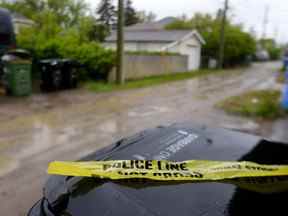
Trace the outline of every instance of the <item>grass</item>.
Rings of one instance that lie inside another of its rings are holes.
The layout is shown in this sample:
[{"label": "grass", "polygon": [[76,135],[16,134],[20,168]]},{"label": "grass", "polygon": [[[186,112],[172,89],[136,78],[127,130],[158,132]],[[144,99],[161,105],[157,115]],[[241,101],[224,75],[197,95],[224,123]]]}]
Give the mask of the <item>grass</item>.
[{"label": "grass", "polygon": [[273,119],[278,118],[283,116],[287,113],[281,108],[280,103],[281,92],[276,90],[260,90],[256,91],[251,91],[238,96],[231,97],[221,102],[216,105],[217,107],[222,109],[228,113],[236,114],[241,116],[268,119]]},{"label": "grass", "polygon": [[277,73],[277,75],[276,79],[277,83],[284,84],[285,82],[285,77],[284,73]]},{"label": "grass", "polygon": [[285,82],[285,68],[283,67],[280,69],[279,70],[276,74],[276,81],[281,84],[284,84]]},{"label": "grass", "polygon": [[102,82],[89,81],[83,85],[83,86],[89,90],[97,92],[107,92],[119,90],[124,90],[141,88],[158,85],[167,83],[172,82],[184,80],[188,79],[192,79],[198,77],[207,76],[213,74],[217,74],[227,72],[233,72],[233,70],[210,70],[206,69],[208,70],[202,70],[190,72],[188,72],[173,74],[154,76],[144,78],[137,80],[129,80],[124,84],[120,86],[115,84],[108,83]]}]

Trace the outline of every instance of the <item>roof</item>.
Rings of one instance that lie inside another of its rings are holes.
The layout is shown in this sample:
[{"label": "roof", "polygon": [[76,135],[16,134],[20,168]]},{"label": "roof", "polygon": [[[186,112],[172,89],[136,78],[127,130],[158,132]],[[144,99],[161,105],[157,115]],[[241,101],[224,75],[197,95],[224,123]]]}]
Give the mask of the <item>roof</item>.
[{"label": "roof", "polygon": [[160,24],[161,24],[165,26],[174,22],[177,21],[177,18],[173,17],[166,17],[162,19],[156,22]]},{"label": "roof", "polygon": [[166,25],[167,25],[175,21],[177,19],[173,17],[167,17],[155,22],[139,23],[140,24],[133,25],[125,28],[125,30],[131,31],[148,30],[164,30]]},{"label": "roof", "polygon": [[[141,23],[131,26],[125,28],[124,34],[124,38],[125,42],[150,42],[171,43],[176,42],[180,40],[183,40],[192,36],[192,35],[196,36],[200,43],[204,44],[205,42],[201,35],[195,30],[166,30],[165,27],[168,24],[176,20],[174,17],[167,17],[155,22],[145,23]],[[107,37],[105,41],[109,43],[114,43],[117,39],[117,35],[116,31],[113,31],[110,36]]]},{"label": "roof", "polygon": [[145,23],[141,23],[127,27],[124,29],[127,31],[142,31],[147,30],[145,31],[151,30],[149,31],[154,30],[162,30],[164,29],[162,24],[157,23],[153,22],[149,22]]},{"label": "roof", "polygon": [[[141,31],[125,31],[124,35],[125,41],[126,42],[174,42],[180,40],[190,33],[192,32],[190,31],[184,30],[178,31],[180,30],[161,30],[157,31],[149,30],[145,30]],[[106,42],[114,42],[117,40],[117,36],[116,32],[112,32],[112,33],[107,39],[106,37]]]}]

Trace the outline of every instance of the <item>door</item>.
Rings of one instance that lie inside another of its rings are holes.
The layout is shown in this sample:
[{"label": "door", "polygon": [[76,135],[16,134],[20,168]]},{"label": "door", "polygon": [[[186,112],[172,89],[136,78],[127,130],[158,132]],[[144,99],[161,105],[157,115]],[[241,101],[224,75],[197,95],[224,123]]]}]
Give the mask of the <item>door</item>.
[{"label": "door", "polygon": [[188,45],[189,54],[188,55],[188,69],[191,70],[198,70],[200,66],[200,47],[194,46],[190,46]]}]

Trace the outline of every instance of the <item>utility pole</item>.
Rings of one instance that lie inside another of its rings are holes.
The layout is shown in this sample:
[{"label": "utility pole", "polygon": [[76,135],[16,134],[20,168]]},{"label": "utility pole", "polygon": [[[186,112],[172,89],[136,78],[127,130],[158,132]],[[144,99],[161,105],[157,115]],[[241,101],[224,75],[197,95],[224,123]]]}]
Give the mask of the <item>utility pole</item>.
[{"label": "utility pole", "polygon": [[124,84],[125,79],[124,77],[123,66],[124,48],[124,30],[123,32],[124,26],[124,0],[118,0],[118,14],[117,33],[117,52],[116,79],[117,84],[121,85]]},{"label": "utility pole", "polygon": [[223,68],[225,53],[225,34],[227,18],[227,13],[229,6],[229,0],[225,0],[224,10],[223,11],[221,25],[220,36],[220,40],[219,53],[218,68],[221,69]]},{"label": "utility pole", "polygon": [[267,30],[267,26],[269,22],[269,18],[270,6],[267,5],[265,9],[264,16],[263,24],[263,28],[262,39],[265,39],[266,38]]}]

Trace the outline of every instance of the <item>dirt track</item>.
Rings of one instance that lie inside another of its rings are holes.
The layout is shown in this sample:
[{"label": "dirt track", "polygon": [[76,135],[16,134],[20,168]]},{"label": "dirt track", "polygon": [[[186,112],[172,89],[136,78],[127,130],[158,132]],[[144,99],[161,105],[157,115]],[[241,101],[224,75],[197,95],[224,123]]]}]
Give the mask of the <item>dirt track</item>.
[{"label": "dirt track", "polygon": [[72,160],[77,159],[102,147],[110,144],[120,138],[151,127],[170,124],[176,122],[190,121],[208,125],[238,129],[254,133],[261,133],[266,130],[266,136],[271,136],[268,132],[271,128],[261,128],[257,122],[226,115],[221,111],[214,108],[216,102],[229,96],[235,95],[250,89],[261,88],[277,87],[274,82],[274,72],[280,67],[280,63],[267,63],[263,64],[256,64],[252,67],[236,73],[214,75],[209,77],[172,83],[155,87],[114,93],[95,94],[84,90],[78,90],[46,95],[38,95],[25,99],[10,99],[4,98],[0,99],[0,202],[1,215],[9,215],[13,216],[24,215],[32,205],[41,195],[41,189],[46,177],[45,171],[49,162],[55,160]]}]

